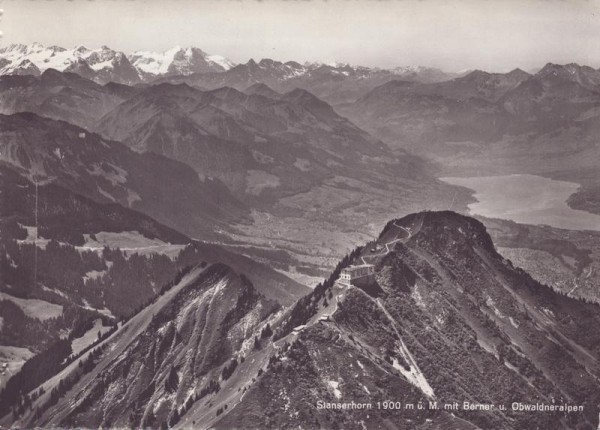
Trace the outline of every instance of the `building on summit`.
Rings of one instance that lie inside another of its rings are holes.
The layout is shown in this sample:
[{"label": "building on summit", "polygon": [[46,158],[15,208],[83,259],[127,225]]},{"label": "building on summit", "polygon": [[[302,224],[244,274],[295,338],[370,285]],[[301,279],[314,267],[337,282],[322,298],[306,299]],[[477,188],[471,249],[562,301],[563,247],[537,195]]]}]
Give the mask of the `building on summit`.
[{"label": "building on summit", "polygon": [[370,264],[364,264],[360,265],[352,265],[343,269],[342,270],[339,277],[337,282],[345,286],[350,286],[354,280],[365,277],[370,276],[374,274],[374,266]]}]

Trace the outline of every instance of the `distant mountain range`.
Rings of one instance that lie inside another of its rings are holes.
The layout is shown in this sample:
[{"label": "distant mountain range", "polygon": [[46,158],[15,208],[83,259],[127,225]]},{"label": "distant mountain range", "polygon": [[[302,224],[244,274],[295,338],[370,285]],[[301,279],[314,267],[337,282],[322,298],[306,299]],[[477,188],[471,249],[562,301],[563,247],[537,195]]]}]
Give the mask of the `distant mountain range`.
[{"label": "distant mountain range", "polygon": [[600,213],[600,181],[597,171],[600,149],[597,143],[600,138],[600,71],[587,66],[572,64],[561,65],[549,63],[535,74],[530,74],[518,69],[506,74],[496,74],[479,71],[474,71],[465,76],[438,83],[423,83],[394,80],[380,86],[354,101],[335,106],[336,111],[348,117],[357,125],[393,148],[407,150],[436,162],[446,175],[467,175],[519,173],[540,174],[579,183],[584,187],[569,200],[574,207]]},{"label": "distant mountain range", "polygon": [[[390,79],[397,78],[434,83],[457,75],[445,73],[438,69],[417,66],[403,67],[387,70],[342,64],[307,63],[303,65],[292,61],[284,63],[265,58],[257,63],[251,59],[245,64],[236,65],[225,57],[207,54],[199,48],[191,47],[183,48],[178,46],[161,53],[140,51],[129,54],[113,50],[106,46],[94,50],[81,46],[70,49],[54,46],[46,47],[38,43],[29,45],[15,44],[0,48],[0,75],[30,75],[37,76],[49,69],[67,72],[73,72],[102,84],[110,82],[128,84],[149,83],[163,78],[175,82],[185,82],[202,88],[213,89],[224,86],[243,89],[254,83],[260,82],[265,83],[281,91],[288,91],[296,87],[305,88],[330,101],[347,100],[356,90],[351,88],[359,83],[361,87],[371,88]],[[323,88],[338,83],[329,90]],[[324,91],[333,92],[328,98]],[[322,91],[316,91],[316,87],[321,87]],[[352,81],[352,85],[342,83]]]},{"label": "distant mountain range", "polygon": [[[281,94],[262,84],[252,86],[245,92],[227,87],[206,91],[184,84],[163,83],[149,86],[135,87],[112,83],[101,85],[76,74],[48,69],[39,76],[0,76],[0,95],[4,101],[0,111],[7,114],[28,112],[68,122],[98,133],[108,139],[124,143],[136,152],[159,154],[189,165],[203,178],[215,178],[228,187],[221,194],[222,202],[231,201],[227,214],[237,213],[235,199],[251,206],[260,206],[261,202],[274,202],[283,197],[305,191],[335,175],[379,181],[386,172],[403,178],[424,176],[417,159],[406,154],[393,155],[384,144],[336,113],[331,106],[305,90],[297,89]],[[189,235],[194,232],[183,228]]]},{"label": "distant mountain range", "polygon": [[226,86],[242,90],[256,83],[263,83],[280,92],[287,92],[297,88],[305,89],[331,104],[353,101],[379,85],[397,79],[419,82],[437,82],[447,80],[460,75],[444,72],[438,69],[423,67],[400,67],[390,70],[342,64],[336,64],[308,63],[303,65],[292,61],[284,63],[270,59],[263,59],[257,62],[252,59],[245,64],[240,64],[222,73],[198,73],[161,78],[161,80],[176,83],[184,83],[204,89],[214,89]]},{"label": "distant mountain range", "polygon": [[141,51],[128,55],[122,52],[113,50],[105,46],[95,49],[89,49],[83,46],[78,46],[72,49],[67,49],[56,46],[46,47],[38,43],[29,45],[15,44],[0,48],[0,74],[25,75],[38,75],[51,68],[60,71],[75,72],[83,76],[102,83],[112,82],[132,84],[150,80],[160,76],[167,76],[177,74],[188,74],[202,72],[215,72],[224,71],[232,67],[233,63],[226,58],[216,55],[210,55],[197,48],[190,47],[186,48],[176,47],[162,53]]},{"label": "distant mountain range", "polygon": [[580,128],[599,119],[597,107],[600,101],[600,71],[589,67],[575,64],[559,65],[550,63],[533,75],[518,69],[505,74],[492,73],[476,70],[464,76],[438,83],[423,83],[395,80],[380,86],[353,102],[336,106],[337,110],[347,115],[359,125],[387,141],[395,147],[410,147],[419,153],[428,151],[431,145],[422,145],[426,142],[433,144],[441,142],[493,142],[508,136],[531,134],[538,135],[564,132],[569,129]]}]

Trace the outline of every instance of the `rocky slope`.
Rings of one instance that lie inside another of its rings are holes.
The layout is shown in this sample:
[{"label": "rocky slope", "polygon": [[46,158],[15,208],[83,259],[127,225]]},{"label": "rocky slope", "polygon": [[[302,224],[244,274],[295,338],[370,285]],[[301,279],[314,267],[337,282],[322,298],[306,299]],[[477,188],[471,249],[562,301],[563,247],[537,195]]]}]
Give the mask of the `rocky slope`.
[{"label": "rocky slope", "polygon": [[[512,429],[547,428],[584,429],[597,427],[600,375],[598,341],[594,328],[600,321],[599,306],[566,297],[537,282],[499,255],[481,222],[450,212],[423,212],[390,222],[376,241],[344,258],[330,279],[286,311],[272,314],[274,307],[254,292],[252,286],[223,266],[212,266],[203,273],[195,268],[176,286],[110,336],[87,365],[75,363],[44,384],[48,393],[65,381],[49,405],[51,395],[43,394],[18,421],[18,425],[103,425],[212,428],[250,427],[255,428],[323,428]],[[367,261],[375,265],[375,275],[347,288],[333,282],[342,267]],[[534,404],[583,406],[583,410],[534,412],[513,410],[512,404]],[[351,403],[371,404],[371,409],[337,409],[326,404]],[[464,403],[495,406],[471,408]]]},{"label": "rocky slope", "polygon": [[[150,426],[156,428],[177,423],[179,408],[188,408],[203,397],[213,395],[219,388],[221,379],[227,379],[245,353],[253,344],[246,336],[264,325],[264,319],[277,310],[277,305],[257,293],[248,279],[238,275],[225,265],[216,264],[205,269],[196,268],[183,277],[180,282],[139,313],[122,325],[109,337],[44,384],[47,395],[42,395],[36,402],[37,412],[26,415],[19,420],[20,425],[133,427]],[[52,398],[52,389],[59,386],[71,385],[73,391],[81,392],[77,398],[68,396]],[[80,365],[87,360],[90,365]]]},{"label": "rocky slope", "polygon": [[[376,428],[476,428],[523,429],[535,427],[562,428],[596,428],[598,414],[597,403],[600,392],[597,341],[593,328],[600,319],[599,306],[567,298],[534,281],[525,273],[498,255],[482,223],[453,213],[418,213],[388,224],[378,241],[382,250],[388,244],[390,251],[375,255],[366,249],[353,257],[356,263],[363,259],[375,264],[375,278],[359,287],[341,288],[327,284],[299,302],[275,332],[275,339],[290,344],[278,350],[264,374],[223,418],[216,418],[215,428],[227,428],[244,423],[256,427],[289,428],[300,422],[313,427]],[[521,412],[512,410],[512,402],[583,405],[583,412]],[[318,402],[371,402],[374,409],[345,411],[315,408]],[[387,400],[412,404],[437,402],[438,408],[426,406],[419,414],[402,406],[402,410],[377,409],[377,403]],[[464,402],[496,405],[488,411],[465,410]],[[458,408],[442,409],[456,401]]]}]

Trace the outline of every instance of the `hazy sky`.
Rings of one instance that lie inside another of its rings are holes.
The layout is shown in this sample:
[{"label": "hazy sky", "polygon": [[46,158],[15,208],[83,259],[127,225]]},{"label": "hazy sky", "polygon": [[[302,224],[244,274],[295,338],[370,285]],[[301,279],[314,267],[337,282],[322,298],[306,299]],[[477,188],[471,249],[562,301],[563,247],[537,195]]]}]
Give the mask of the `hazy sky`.
[{"label": "hazy sky", "polygon": [[4,14],[0,27],[4,35],[0,44],[37,42],[70,47],[81,44],[90,47],[105,45],[127,52],[138,50],[165,50],[175,45],[200,47],[207,52],[226,56],[236,62],[264,58],[303,61],[339,61],[370,66],[392,67],[406,65],[422,65],[454,70],[478,68],[493,71],[505,71],[517,67],[528,69],[550,62],[564,63],[576,62],[600,68],[600,0],[398,0],[378,1],[356,0],[303,1],[209,0],[0,0]]}]

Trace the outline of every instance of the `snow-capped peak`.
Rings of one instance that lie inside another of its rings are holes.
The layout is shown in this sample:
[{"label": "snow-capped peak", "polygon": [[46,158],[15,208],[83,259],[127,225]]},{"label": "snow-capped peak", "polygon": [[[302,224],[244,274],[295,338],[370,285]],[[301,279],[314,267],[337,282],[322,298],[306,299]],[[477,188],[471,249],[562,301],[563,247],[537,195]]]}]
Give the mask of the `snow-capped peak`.
[{"label": "snow-capped peak", "polygon": [[226,70],[228,70],[235,66],[235,63],[223,56],[219,55],[209,55],[206,57],[209,62],[212,62],[219,65],[225,69]]},{"label": "snow-capped peak", "polygon": [[231,61],[221,56],[207,54],[199,48],[176,46],[163,52],[138,51],[130,55],[129,59],[136,68],[145,74],[155,76],[170,74],[181,74],[185,75],[200,72],[216,72],[228,70],[234,65]]},{"label": "snow-capped peak", "polygon": [[113,50],[106,46],[96,49],[91,49],[80,45],[70,49],[66,49],[56,46],[46,47],[38,42],[30,45],[10,45],[0,51],[0,56],[4,65],[0,70],[0,74],[20,74],[25,72],[23,65],[34,65],[35,75],[49,69],[55,69],[59,71],[69,71],[82,66],[100,73],[97,80],[106,81],[113,80],[121,82],[135,82],[139,80],[138,72],[130,66],[123,53]]},{"label": "snow-capped peak", "polygon": [[13,44],[0,48],[0,75],[11,74],[29,74],[38,75],[51,68],[60,71],[86,70],[91,78],[102,83],[112,81],[124,83],[135,83],[147,77],[155,77],[163,75],[188,74],[199,72],[220,72],[230,69],[234,64],[224,57],[217,55],[209,55],[198,48],[176,46],[161,53],[141,51],[128,55],[104,45],[99,48],[93,49],[80,45],[67,49],[56,46],[47,47],[39,43],[26,44]]}]

